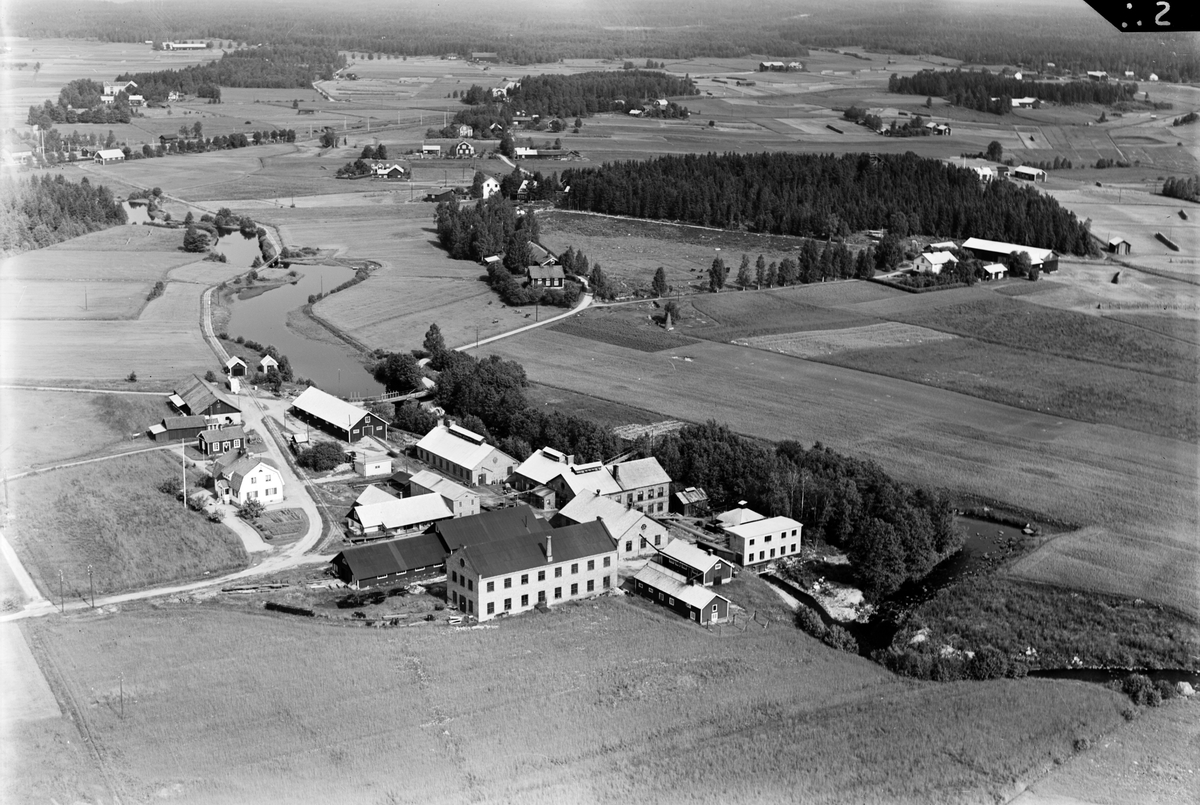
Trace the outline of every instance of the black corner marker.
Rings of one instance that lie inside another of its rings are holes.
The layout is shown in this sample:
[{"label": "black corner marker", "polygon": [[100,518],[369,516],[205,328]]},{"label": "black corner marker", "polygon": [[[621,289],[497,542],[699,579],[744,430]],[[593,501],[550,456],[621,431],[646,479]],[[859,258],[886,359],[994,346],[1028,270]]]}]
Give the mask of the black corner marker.
[{"label": "black corner marker", "polygon": [[1087,4],[1120,31],[1130,33],[1194,32],[1200,30],[1200,15],[1196,14],[1192,0],[1085,0]]}]

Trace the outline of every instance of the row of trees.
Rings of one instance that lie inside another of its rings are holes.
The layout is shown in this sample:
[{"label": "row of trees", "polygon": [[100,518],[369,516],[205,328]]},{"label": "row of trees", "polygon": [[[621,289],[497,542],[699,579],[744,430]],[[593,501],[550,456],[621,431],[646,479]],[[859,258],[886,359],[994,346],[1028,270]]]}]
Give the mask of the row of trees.
[{"label": "row of trees", "polygon": [[559,203],[565,208],[626,216],[683,221],[706,226],[747,229],[775,234],[844,237],[855,231],[886,228],[898,234],[961,238],[973,236],[1054,249],[1062,253],[1090,254],[1095,248],[1084,225],[1052,198],[1025,185],[1006,181],[981,183],[972,171],[910,153],[901,155],[830,155],[778,153],[709,155],[670,155],[649,160],[610,163],[598,168],[573,168],[563,171],[560,182],[572,190]]},{"label": "row of trees", "polygon": [[[565,75],[525,76],[510,94],[506,106],[531,116],[554,117],[587,117],[595,114],[639,106],[643,101],[682,95],[698,95],[699,91],[689,76],[682,78],[658,71],[632,69],[617,71],[596,71]],[[490,104],[490,94],[474,86],[463,99],[466,103]]]},{"label": "row of trees", "polygon": [[805,540],[822,540],[848,553],[858,583],[869,598],[876,600],[892,593],[906,581],[923,577],[940,559],[960,547],[962,540],[946,499],[932,491],[895,481],[874,462],[841,455],[819,444],[809,449],[792,440],[770,445],[737,436],[725,426],[712,421],[685,427],[673,435],[638,442],[638,455],[656,457],[675,482],[705,489],[716,510],[746,501],[749,507],[769,515],[791,516],[805,524]]},{"label": "row of trees", "polygon": [[1189,201],[1200,201],[1200,176],[1190,177],[1166,177],[1162,189],[1162,195]]},{"label": "row of trees", "polygon": [[[879,249],[869,247],[855,251],[844,243],[827,241],[821,246],[810,239],[805,241],[797,255],[769,262],[760,254],[752,266],[748,253],[742,255],[736,274],[730,279],[731,269],[721,257],[715,258],[707,273],[709,291],[716,292],[735,285],[741,289],[779,287],[848,278],[870,279],[877,269],[890,269],[899,263],[902,249],[889,241]],[[665,272],[662,276],[656,272],[651,289],[661,297],[660,287],[665,286]]]},{"label": "row of trees", "polygon": [[126,223],[128,216],[107,186],[91,184],[85,177],[79,183],[69,182],[60,174],[19,178],[8,175],[0,179],[0,255],[10,255],[47,246],[91,232]]},{"label": "row of trees", "polygon": [[1061,104],[1080,104],[1091,103],[1109,105],[1133,99],[1137,91],[1137,83],[1097,81],[1053,82],[1022,80],[984,70],[922,71],[910,76],[891,75],[887,88],[894,93],[948,98],[956,105],[999,114],[1011,113],[1011,98],[1029,97]]}]

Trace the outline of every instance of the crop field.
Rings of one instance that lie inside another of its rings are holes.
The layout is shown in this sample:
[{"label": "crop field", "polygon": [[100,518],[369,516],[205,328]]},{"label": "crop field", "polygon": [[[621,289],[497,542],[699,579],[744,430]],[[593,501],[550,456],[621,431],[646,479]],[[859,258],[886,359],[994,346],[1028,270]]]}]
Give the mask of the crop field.
[{"label": "crop field", "polygon": [[[215,803],[318,798],[325,803],[360,802],[365,788],[385,797],[443,801],[625,802],[634,795],[693,802],[743,801],[749,790],[768,800],[800,796],[811,803],[869,799],[884,790],[892,802],[989,801],[1073,754],[1076,737],[1095,741],[1119,728],[1121,698],[1099,686],[1031,680],[939,685],[904,683],[858,657],[832,652],[781,621],[764,631],[708,633],[638,600],[609,598],[506,621],[491,629],[452,631],[438,624],[398,631],[342,628],[186,604],[124,612],[88,621],[88,629],[44,618],[28,628],[56,670],[52,684],[72,691],[123,798],[137,791],[170,790],[173,801]],[[49,773],[41,755],[50,750],[54,720],[25,728],[22,754],[6,782],[16,800],[36,791],[69,801],[81,795],[73,778]],[[125,719],[118,717],[118,680],[124,678]],[[532,652],[540,658],[537,675],[519,660]],[[729,765],[725,759],[753,752],[759,761]],[[397,757],[405,779],[396,789]],[[190,639],[172,639],[183,627]]]},{"label": "crop field", "polygon": [[[819,441],[837,450],[878,459],[890,472],[918,483],[1011,502],[1071,522],[1104,525],[1093,540],[1097,551],[1128,545],[1137,553],[1142,597],[1200,616],[1200,597],[1193,584],[1164,586],[1159,579],[1191,577],[1200,571],[1200,524],[1193,500],[1198,478],[1194,444],[1119,427],[1075,421],[1045,412],[1014,407],[898,379],[726,344],[699,343],[666,353],[643,353],[543,329],[492,344],[485,351],[521,361],[531,380],[690,421],[719,420],[748,435],[773,440]],[[1106,579],[1072,574],[1064,583],[1104,591]],[[1170,386],[1165,396],[1177,395],[1180,383],[1139,374],[1129,384],[1156,380]],[[926,367],[938,367],[938,357],[925,347],[912,357]],[[932,345],[958,349],[969,338]],[[1025,358],[1019,369],[1042,362]],[[1131,392],[1114,381],[1121,395]],[[1055,552],[1053,541],[1043,551]]]},{"label": "crop field", "polygon": [[[405,277],[384,269],[363,283],[322,300],[314,306],[314,313],[373,349],[380,348],[395,351],[419,348],[430,324],[437,322],[448,345],[454,346],[472,343],[478,337],[484,338],[533,322],[533,311],[504,305],[486,283],[472,279],[453,281],[446,278]],[[543,315],[549,316],[561,311],[555,308],[542,308]]]},{"label": "crop field", "polygon": [[89,284],[34,280],[30,281],[5,281],[5,291],[0,301],[0,319],[34,320],[39,319],[93,320],[134,319],[144,304],[151,286],[146,283],[107,281]]},{"label": "crop field", "polygon": [[126,43],[84,42],[59,39],[13,39],[5,41],[13,49],[2,57],[7,62],[42,62],[41,71],[35,75],[31,68],[20,70],[6,70],[5,94],[0,101],[0,111],[7,120],[25,119],[29,106],[41,103],[48,98],[56,99],[60,88],[71,80],[83,77],[102,82],[113,80],[119,73],[178,68],[213,60],[214,53],[154,52],[149,45]]},{"label": "crop field", "polygon": [[696,316],[686,311],[679,328],[690,335],[720,342],[784,333],[863,326],[881,322],[880,318],[856,312],[854,306],[861,302],[891,298],[897,294],[907,296],[904,292],[881,285],[855,281],[848,281],[765,291],[695,295],[690,301]]},{"label": "crop field", "polygon": [[976,340],[1009,347],[1035,350],[1081,361],[1131,369],[1195,383],[1198,371],[1195,347],[1174,338],[1103,317],[1069,310],[1059,310],[995,294],[975,301],[904,315],[893,315],[894,320],[969,337]]},{"label": "crop field", "polygon": [[1200,347],[1200,319],[1192,318],[1181,318],[1143,313],[1115,313],[1106,315],[1106,318],[1165,335]]},{"label": "crop field", "polygon": [[75,321],[45,320],[23,321],[17,327],[11,322],[3,326],[4,353],[0,358],[0,379],[6,381],[118,381],[134,370],[143,384],[148,381],[171,383],[193,372],[213,368],[214,358],[201,336],[198,328],[199,304],[193,296],[194,309],[186,319],[151,321]]},{"label": "crop field", "polygon": [[[66,595],[76,600],[88,591],[87,565],[94,567],[93,580],[97,594],[139,588],[243,567],[248,562],[241,541],[224,525],[209,523],[201,514],[187,510],[155,487],[165,478],[180,473],[178,453],[154,451],[40,473],[9,482],[10,518],[6,534],[44,596],[58,595],[58,571],[63,571]],[[189,477],[189,490],[194,492],[201,473],[194,470]]]},{"label": "crop field", "polygon": [[0,398],[5,414],[0,423],[0,453],[3,457],[3,474],[8,475],[41,466],[100,453],[149,446],[145,440],[132,441],[133,434],[142,434],[147,427],[172,414],[162,397],[138,395],[43,391],[10,388],[0,390]]},{"label": "crop field", "polygon": [[150,283],[164,278],[169,270],[195,260],[195,255],[169,250],[178,246],[182,236],[179,231],[170,231],[171,244],[155,244],[166,248],[162,250],[126,250],[120,238],[134,242],[140,239],[141,231],[163,231],[153,227],[118,227],[64,242],[68,244],[92,239],[94,235],[113,233],[103,241],[65,248],[52,247],[23,253],[0,262],[0,280],[6,283],[24,281],[88,282],[95,286],[105,282],[126,283]]},{"label": "crop field", "polygon": [[656,352],[683,347],[696,341],[673,332],[667,332],[650,320],[648,315],[637,319],[627,315],[628,307],[618,312],[607,310],[590,310],[554,325],[551,329],[573,335],[644,352]]},{"label": "crop field", "polygon": [[897,346],[914,347],[953,339],[957,336],[928,328],[889,322],[842,329],[830,329],[753,337],[735,341],[738,345],[748,346],[803,358],[819,358],[857,350]]}]

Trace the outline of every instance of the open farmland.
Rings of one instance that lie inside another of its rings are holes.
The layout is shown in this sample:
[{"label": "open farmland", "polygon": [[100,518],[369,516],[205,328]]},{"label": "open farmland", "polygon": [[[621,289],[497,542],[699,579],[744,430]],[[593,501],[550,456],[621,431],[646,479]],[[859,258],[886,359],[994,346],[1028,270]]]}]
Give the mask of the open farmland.
[{"label": "open farmland", "polygon": [[[1030,680],[938,685],[902,682],[861,658],[833,652],[783,623],[766,631],[707,633],[640,601],[609,598],[506,621],[497,628],[449,631],[441,624],[402,630],[351,629],[188,605],[126,612],[89,620],[87,629],[46,619],[29,629],[55,669],[52,685],[72,690],[121,798],[138,791],[170,790],[175,802],[231,803],[267,799],[361,802],[363,789],[398,797],[397,762],[403,772],[403,797],[414,800],[618,803],[638,795],[693,802],[745,801],[748,790],[769,801],[798,796],[811,803],[867,799],[887,790],[888,802],[990,801],[1070,755],[1076,737],[1097,740],[1119,728],[1120,696],[1098,686]],[[75,753],[89,767],[78,747],[42,749],[57,723],[26,724],[21,745],[28,747],[8,777],[9,794],[20,800],[36,790],[69,801],[81,795],[72,776],[55,776],[40,763],[42,751]],[[115,702],[122,676],[126,701],[123,722]],[[730,765],[723,759],[752,753],[758,761]],[[525,659],[539,656],[538,673],[530,674]],[[188,746],[186,762],[171,747]],[[184,627],[190,639],[172,639]]]},{"label": "open farmland", "polygon": [[3,457],[3,474],[8,475],[61,461],[79,458],[99,453],[148,446],[144,440],[133,441],[133,436],[142,434],[148,426],[172,414],[162,395],[43,391],[28,389],[0,388],[0,402],[5,414],[0,421],[0,453]]},{"label": "open farmland", "polygon": [[151,288],[151,284],[113,281],[107,281],[91,284],[84,282],[67,283],[54,281],[36,281],[5,281],[5,291],[0,303],[0,319],[42,319],[109,320],[136,318],[146,301],[146,296]]},{"label": "open farmland", "polygon": [[922,327],[895,323],[880,323],[857,327],[753,337],[735,342],[739,344],[803,358],[814,358],[863,349],[897,346],[918,346],[953,339],[957,336]]},{"label": "open farmland", "polygon": [[843,281],[760,291],[698,295],[689,301],[698,315],[686,315],[680,319],[679,326],[683,331],[695,336],[719,342],[783,333],[864,326],[880,322],[881,318],[858,311],[855,306],[861,303],[887,299],[905,298],[911,295],[886,286],[858,281]]},{"label": "open farmland", "polygon": [[[543,329],[490,345],[484,351],[522,362],[532,381],[654,410],[669,419],[726,421],[738,432],[770,440],[795,439],[807,444],[818,441],[840,451],[875,458],[895,475],[915,482],[1009,502],[1071,522],[1102,525],[1092,542],[1099,552],[1122,546],[1140,555],[1142,597],[1200,616],[1200,597],[1193,582],[1200,567],[1200,526],[1193,500],[1198,479],[1194,444],[1104,424],[1089,424],[878,375],[725,344],[699,343],[668,352],[644,353]],[[1091,573],[1062,578],[1063,584],[1105,590],[1108,581]],[[1042,550],[1054,552],[1054,541]]]},{"label": "open farmland", "polygon": [[[649,314],[636,319],[629,315],[632,311],[629,306],[622,309],[590,310],[552,326],[556,331],[591,339],[644,352],[655,352],[682,347],[695,341],[679,334],[665,331],[658,324],[650,320]],[[638,305],[637,309],[647,309],[650,303],[644,306]]]},{"label": "open farmland", "polygon": [[[248,562],[241,542],[226,526],[208,522],[202,514],[186,510],[179,502],[156,489],[162,479],[180,474],[178,453],[152,451],[23,477],[9,482],[10,512],[7,536],[43,595],[58,595],[58,572],[63,571],[66,595],[76,600],[88,591],[88,565],[94,568],[93,580],[97,594],[140,588],[240,568]],[[201,476],[194,471],[189,478],[189,491],[197,491],[193,485]]]}]

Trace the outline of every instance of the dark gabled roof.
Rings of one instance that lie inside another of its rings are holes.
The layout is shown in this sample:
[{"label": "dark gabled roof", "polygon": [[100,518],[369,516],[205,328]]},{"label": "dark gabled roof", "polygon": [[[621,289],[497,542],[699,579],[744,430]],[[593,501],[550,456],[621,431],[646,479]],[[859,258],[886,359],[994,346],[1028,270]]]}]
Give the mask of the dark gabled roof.
[{"label": "dark gabled roof", "polygon": [[198,436],[198,440],[205,443],[221,442],[234,439],[246,440],[245,431],[241,426],[232,426],[225,428],[204,430]]},{"label": "dark gabled roof", "polygon": [[188,413],[192,415],[198,415],[207,410],[217,402],[222,402],[235,411],[240,411],[240,408],[200,377],[195,375],[182,391],[177,392],[187,406]]},{"label": "dark gabled roof", "polygon": [[436,534],[428,533],[402,539],[385,541],[346,549],[334,559],[335,564],[340,556],[355,579],[369,579],[423,567],[438,565],[444,561],[447,552],[443,543]]},{"label": "dark gabled roof", "polygon": [[[548,564],[573,561],[615,551],[615,543],[601,522],[589,522],[532,534],[519,532],[499,539],[469,545],[462,550],[481,577],[494,577],[532,569]],[[547,538],[551,540],[551,557],[547,558]]]},{"label": "dark gabled roof", "polygon": [[552,529],[547,522],[538,518],[528,505],[522,504],[515,507],[490,511],[471,516],[438,522],[435,527],[450,550],[463,546],[474,546],[505,539],[517,535],[526,536],[548,532]]},{"label": "dark gabled roof", "polygon": [[202,429],[207,428],[207,418],[201,415],[196,415],[192,416],[182,416],[163,418],[162,423],[163,427],[168,430],[186,429],[198,427]]}]

